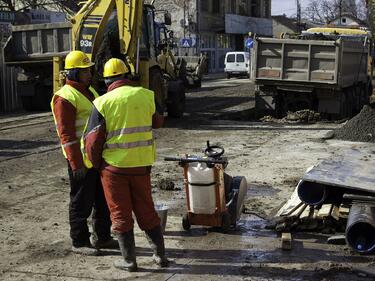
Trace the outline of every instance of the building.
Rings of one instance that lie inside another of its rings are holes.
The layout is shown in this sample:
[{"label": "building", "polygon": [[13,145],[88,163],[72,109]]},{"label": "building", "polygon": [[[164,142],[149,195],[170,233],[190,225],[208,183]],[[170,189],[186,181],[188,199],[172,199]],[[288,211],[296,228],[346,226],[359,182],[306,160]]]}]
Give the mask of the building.
[{"label": "building", "polygon": [[343,13],[342,15],[337,17],[328,23],[330,25],[343,27],[356,28],[367,28],[368,24],[363,21],[357,18],[351,14]]},{"label": "building", "polygon": [[172,16],[172,25],[169,27],[174,33],[175,40],[178,46],[176,52],[180,55],[197,55],[201,53],[206,53],[209,59],[209,72],[216,72],[223,71],[224,67],[224,58],[226,52],[236,50],[245,50],[244,42],[249,32],[264,36],[272,36],[271,4],[271,0],[168,0],[155,0],[154,5],[159,12],[168,11]]}]

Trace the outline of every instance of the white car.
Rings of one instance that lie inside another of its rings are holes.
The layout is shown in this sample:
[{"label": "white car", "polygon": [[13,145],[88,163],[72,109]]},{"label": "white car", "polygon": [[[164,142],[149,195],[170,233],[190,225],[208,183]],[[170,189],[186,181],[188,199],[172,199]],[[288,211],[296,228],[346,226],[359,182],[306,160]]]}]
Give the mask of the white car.
[{"label": "white car", "polygon": [[245,76],[249,77],[249,70],[250,56],[248,52],[227,52],[225,58],[224,66],[224,70],[227,75],[228,80],[229,79],[233,76]]}]

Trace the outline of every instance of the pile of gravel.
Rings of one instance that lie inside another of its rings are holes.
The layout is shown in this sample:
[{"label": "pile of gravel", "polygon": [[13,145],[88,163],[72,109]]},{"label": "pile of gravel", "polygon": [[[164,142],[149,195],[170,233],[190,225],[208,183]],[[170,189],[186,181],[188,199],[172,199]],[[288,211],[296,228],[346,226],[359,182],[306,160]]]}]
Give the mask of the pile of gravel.
[{"label": "pile of gravel", "polygon": [[363,107],[360,113],[351,119],[343,126],[339,128],[334,131],[334,138],[344,140],[350,141],[365,142],[371,142],[375,143],[375,109],[367,105]]}]

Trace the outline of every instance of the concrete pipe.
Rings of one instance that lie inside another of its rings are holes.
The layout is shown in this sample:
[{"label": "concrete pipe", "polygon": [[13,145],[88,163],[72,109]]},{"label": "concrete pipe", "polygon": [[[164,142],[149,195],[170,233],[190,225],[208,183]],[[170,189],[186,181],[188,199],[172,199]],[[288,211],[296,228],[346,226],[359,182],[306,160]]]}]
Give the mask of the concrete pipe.
[{"label": "concrete pipe", "polygon": [[347,244],[351,247],[356,251],[362,253],[369,253],[375,250],[375,207],[363,204],[353,204],[350,210],[347,223],[346,230],[346,238]]}]

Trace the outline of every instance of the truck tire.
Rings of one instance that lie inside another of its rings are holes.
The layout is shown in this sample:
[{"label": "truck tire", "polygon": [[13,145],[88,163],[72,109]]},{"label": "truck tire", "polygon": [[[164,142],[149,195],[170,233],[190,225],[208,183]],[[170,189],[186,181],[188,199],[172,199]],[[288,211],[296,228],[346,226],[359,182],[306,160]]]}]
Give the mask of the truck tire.
[{"label": "truck tire", "polygon": [[191,227],[190,220],[189,222],[188,214],[184,214],[182,220],[182,226],[184,230],[189,231]]},{"label": "truck tire", "polygon": [[180,118],[182,117],[185,110],[186,101],[185,90],[184,86],[182,81],[170,81],[173,86],[169,86],[168,97],[168,101],[167,106],[168,116],[176,118]]}]

